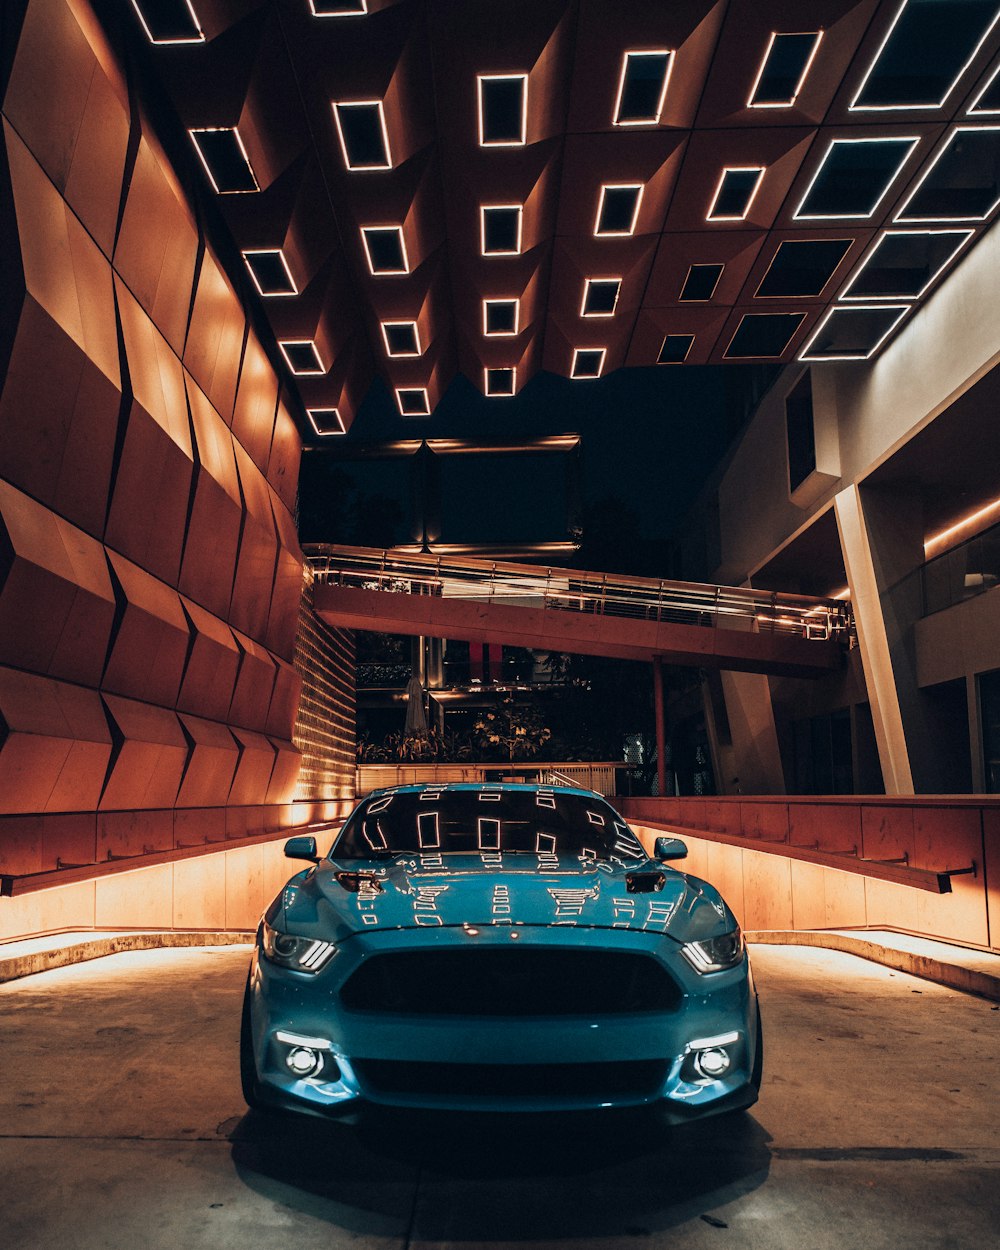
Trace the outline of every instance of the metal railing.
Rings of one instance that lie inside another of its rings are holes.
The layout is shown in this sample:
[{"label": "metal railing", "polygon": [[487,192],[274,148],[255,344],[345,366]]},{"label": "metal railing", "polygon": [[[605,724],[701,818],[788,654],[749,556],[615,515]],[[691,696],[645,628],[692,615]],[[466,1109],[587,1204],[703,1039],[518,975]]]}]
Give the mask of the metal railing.
[{"label": "metal railing", "polygon": [[841,639],[847,644],[853,635],[853,618],[848,602],[766,591],[633,577],[615,574],[436,555],[328,545],[306,545],[305,550],[317,583],[396,593],[434,595],[564,611],[798,636],[813,640]]}]

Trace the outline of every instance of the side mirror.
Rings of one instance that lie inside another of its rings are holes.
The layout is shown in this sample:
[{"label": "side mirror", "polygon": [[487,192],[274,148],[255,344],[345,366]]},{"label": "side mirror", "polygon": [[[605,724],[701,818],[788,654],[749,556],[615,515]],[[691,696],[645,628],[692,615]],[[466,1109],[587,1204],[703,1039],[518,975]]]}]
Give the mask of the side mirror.
[{"label": "side mirror", "polygon": [[307,860],[314,863],[319,862],[319,856],[317,852],[317,845],[315,837],[309,836],[297,836],[288,840],[284,846],[284,854],[287,858]]},{"label": "side mirror", "polygon": [[685,858],[688,854],[688,847],[680,838],[662,836],[655,839],[654,850],[654,859],[660,862]]}]

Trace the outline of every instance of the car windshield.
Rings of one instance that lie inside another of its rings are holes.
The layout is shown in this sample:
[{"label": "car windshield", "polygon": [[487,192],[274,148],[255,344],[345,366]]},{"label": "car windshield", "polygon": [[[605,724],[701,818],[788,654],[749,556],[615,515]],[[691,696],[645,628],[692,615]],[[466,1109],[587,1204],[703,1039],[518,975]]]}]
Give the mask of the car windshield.
[{"label": "car windshield", "polygon": [[525,852],[545,855],[570,854],[587,858],[637,861],[647,858],[641,844],[619,815],[600,798],[555,790],[427,789],[373,795],[363,801],[346,823],[331,852],[331,858],[372,858],[399,852]]}]

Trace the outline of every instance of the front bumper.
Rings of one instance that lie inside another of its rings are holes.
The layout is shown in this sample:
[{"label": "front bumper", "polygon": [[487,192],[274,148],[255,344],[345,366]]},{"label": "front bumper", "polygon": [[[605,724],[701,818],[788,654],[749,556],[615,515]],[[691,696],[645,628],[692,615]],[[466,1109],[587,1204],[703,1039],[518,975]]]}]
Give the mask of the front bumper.
[{"label": "front bumper", "polygon": [[[505,946],[511,942],[512,927],[499,926],[470,933],[463,928],[363,932],[347,940],[320,974],[286,971],[255,952],[248,987],[251,1033],[260,1102],[323,1116],[348,1114],[366,1104],[405,1108],[497,1112],[557,1112],[652,1106],[676,1122],[751,1105],[758,1095],[752,1080],[759,1034],[756,997],[747,958],[733,970],[700,976],[687,965],[676,942],[657,933],[518,926],[520,948],[571,948],[582,954],[595,950],[643,953],[660,961],[681,990],[676,1005],[667,1011],[553,1016],[438,1016],[346,1010],[340,1001],[340,987],[371,956],[415,950]],[[721,1038],[731,1066],[715,1080],[696,1072],[691,1044]],[[323,1062],[316,1074],[297,1077],[287,1066],[290,1049],[312,1043]]]}]

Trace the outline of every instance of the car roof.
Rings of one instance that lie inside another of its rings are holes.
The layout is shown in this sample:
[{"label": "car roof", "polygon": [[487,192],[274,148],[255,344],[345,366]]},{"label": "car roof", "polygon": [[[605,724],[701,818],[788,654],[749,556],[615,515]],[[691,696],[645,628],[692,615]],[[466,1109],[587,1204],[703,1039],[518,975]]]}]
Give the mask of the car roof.
[{"label": "car roof", "polygon": [[560,785],[546,785],[541,783],[479,782],[429,782],[431,783],[405,784],[375,789],[360,797],[359,802],[372,797],[391,794],[412,794],[430,791],[436,792],[510,792],[517,793],[530,792],[534,793],[541,792],[576,796],[591,799],[596,798],[608,802],[606,798],[595,791],[583,788]]}]

